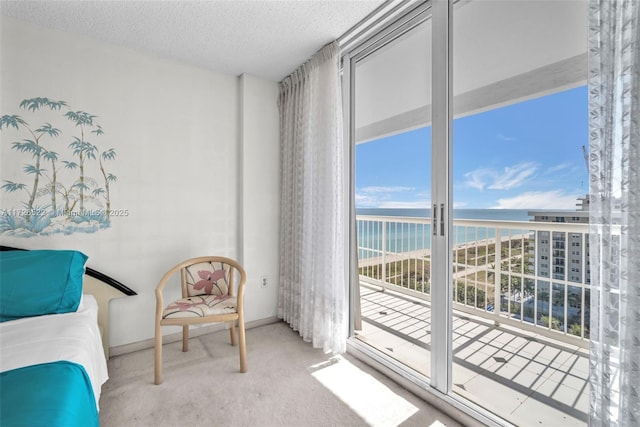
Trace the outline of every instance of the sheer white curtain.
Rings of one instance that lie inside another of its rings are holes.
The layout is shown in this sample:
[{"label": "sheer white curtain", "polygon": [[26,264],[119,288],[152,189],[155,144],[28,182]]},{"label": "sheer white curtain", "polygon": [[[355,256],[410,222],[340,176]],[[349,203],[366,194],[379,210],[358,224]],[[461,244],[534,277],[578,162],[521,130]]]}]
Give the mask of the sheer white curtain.
[{"label": "sheer white curtain", "polygon": [[640,34],[638,28],[640,17],[640,0],[590,0],[589,19],[589,103],[590,125],[590,235],[591,291],[590,426],[640,426]]},{"label": "sheer white curtain", "polygon": [[345,272],[345,232],[344,179],[345,174],[341,90],[339,67],[339,46],[335,42],[326,46],[281,83],[279,101],[281,144],[281,211],[280,278],[278,317],[283,319],[307,341],[327,352],[343,353],[346,349],[348,310],[348,285]]}]

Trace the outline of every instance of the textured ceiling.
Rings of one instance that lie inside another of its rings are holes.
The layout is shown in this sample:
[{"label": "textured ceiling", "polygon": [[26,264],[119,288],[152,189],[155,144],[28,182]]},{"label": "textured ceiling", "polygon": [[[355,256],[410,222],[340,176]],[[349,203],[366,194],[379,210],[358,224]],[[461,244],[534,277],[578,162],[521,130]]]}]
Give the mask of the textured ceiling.
[{"label": "textured ceiling", "polygon": [[195,65],[234,75],[246,73],[279,82],[323,46],[340,36],[381,4],[383,0],[277,0],[129,1],[34,1],[24,0],[14,1],[2,0],[0,12],[4,15],[54,29],[86,36],[102,41],[175,59]]}]

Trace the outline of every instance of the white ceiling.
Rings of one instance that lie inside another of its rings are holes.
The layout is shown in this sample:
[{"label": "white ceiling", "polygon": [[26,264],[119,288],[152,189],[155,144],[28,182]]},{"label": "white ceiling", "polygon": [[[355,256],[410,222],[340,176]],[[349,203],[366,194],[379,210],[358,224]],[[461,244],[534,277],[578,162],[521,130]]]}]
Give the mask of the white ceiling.
[{"label": "white ceiling", "polygon": [[384,2],[380,0],[219,0],[184,1],[171,0],[157,1],[108,1],[68,0],[62,1],[0,0],[0,14],[62,31],[78,34],[106,42],[175,59],[198,66],[234,75],[245,73],[279,82],[308,59],[320,48],[340,36]]}]

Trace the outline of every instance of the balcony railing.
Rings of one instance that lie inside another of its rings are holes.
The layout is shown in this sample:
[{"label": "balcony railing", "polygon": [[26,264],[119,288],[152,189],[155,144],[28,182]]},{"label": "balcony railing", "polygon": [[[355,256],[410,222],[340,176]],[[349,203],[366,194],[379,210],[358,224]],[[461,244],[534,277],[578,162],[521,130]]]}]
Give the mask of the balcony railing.
[{"label": "balcony railing", "polygon": [[[453,263],[452,280],[454,309],[502,323],[533,331],[584,346],[588,346],[590,294],[588,262],[588,224],[455,219],[453,225]],[[430,219],[424,218],[388,216],[358,216],[357,221],[359,269],[360,280],[430,301],[430,279],[431,261],[430,244],[431,228]],[[554,245],[579,241],[572,258],[555,256],[549,245],[549,235],[553,236]]]}]

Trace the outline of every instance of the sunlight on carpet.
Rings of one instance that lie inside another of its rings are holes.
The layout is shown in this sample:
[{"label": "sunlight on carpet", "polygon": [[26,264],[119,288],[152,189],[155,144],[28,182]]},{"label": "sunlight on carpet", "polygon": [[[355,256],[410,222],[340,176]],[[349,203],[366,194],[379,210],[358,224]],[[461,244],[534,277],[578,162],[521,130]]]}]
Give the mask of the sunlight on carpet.
[{"label": "sunlight on carpet", "polygon": [[310,367],[313,376],[324,386],[340,399],[369,424],[376,427],[391,426],[397,426],[417,412],[419,409],[403,398],[399,396],[372,376],[364,372],[343,358],[339,356],[333,358],[328,362]]}]

